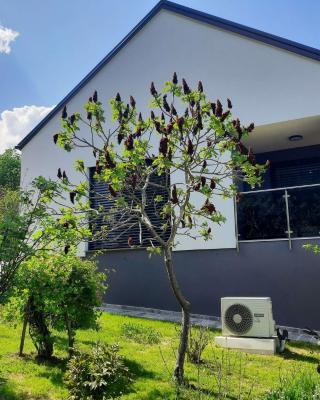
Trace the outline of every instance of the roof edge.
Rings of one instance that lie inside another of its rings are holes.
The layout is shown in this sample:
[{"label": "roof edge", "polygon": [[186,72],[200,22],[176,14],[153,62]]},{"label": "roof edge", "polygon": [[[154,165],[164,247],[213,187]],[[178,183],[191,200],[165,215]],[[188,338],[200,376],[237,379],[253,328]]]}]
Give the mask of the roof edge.
[{"label": "roof edge", "polygon": [[151,10],[129,33],[106,55],[72,90],[48,113],[46,117],[42,120],[31,130],[29,134],[24,137],[15,147],[17,150],[22,150],[24,146],[28,143],[51,118],[56,115],[73,96],[93,77],[132,39],[161,9],[166,0],[160,0]]},{"label": "roof edge", "polygon": [[56,115],[69,100],[93,77],[143,28],[162,8],[172,12],[203,22],[217,27],[275,47],[318,61],[320,61],[320,50],[315,48],[311,47],[271,34],[240,24],[203,12],[166,0],[160,0],[142,20],[106,55],[79,83],[75,88],[68,93],[44,119],[27,135],[19,142],[16,148],[20,150],[27,144],[52,117]]},{"label": "roof edge", "polygon": [[267,44],[284,49],[289,51],[315,60],[320,61],[320,49],[315,48],[272,34],[253,28],[228,20],[200,11],[166,0],[163,3],[162,8],[166,9],[209,24],[220,28],[224,30],[230,31]]}]

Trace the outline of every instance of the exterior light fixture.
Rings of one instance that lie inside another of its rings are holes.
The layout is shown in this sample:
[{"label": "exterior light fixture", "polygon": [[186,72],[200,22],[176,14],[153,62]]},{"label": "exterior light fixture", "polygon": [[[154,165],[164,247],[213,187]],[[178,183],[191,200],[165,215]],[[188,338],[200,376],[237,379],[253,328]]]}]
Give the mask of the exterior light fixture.
[{"label": "exterior light fixture", "polygon": [[292,135],[287,138],[291,141],[301,141],[303,138],[303,136],[299,134],[295,134],[297,135]]}]

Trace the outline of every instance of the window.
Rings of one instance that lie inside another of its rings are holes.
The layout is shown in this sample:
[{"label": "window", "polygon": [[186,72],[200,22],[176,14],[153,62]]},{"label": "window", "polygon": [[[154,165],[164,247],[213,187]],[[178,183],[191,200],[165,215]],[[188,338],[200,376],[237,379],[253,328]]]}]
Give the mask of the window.
[{"label": "window", "polygon": [[271,163],[271,176],[273,187],[282,187],[299,186],[312,184],[316,184],[320,183],[320,163],[319,159],[311,159],[307,160],[295,160],[277,163],[273,165]]},{"label": "window", "polygon": [[[150,241],[148,240],[151,236],[148,230],[144,225],[140,227],[139,223],[133,220],[129,227],[118,228],[108,234],[106,239],[89,242],[89,250],[116,249],[122,249],[129,248],[128,239],[131,236],[133,245],[140,245],[140,236],[142,236],[142,247],[146,247],[150,245]],[[164,175],[158,176],[156,173],[151,176],[150,182],[163,186],[163,188],[149,186],[147,190],[147,201],[146,212],[152,223],[156,227],[156,231],[166,240],[170,234],[170,229],[167,229],[164,233],[161,227],[165,222],[161,216],[160,211],[164,205],[168,200],[168,192],[165,187],[167,177]],[[114,205],[115,200],[108,195],[108,189],[106,183],[100,181],[94,178],[95,168],[90,168],[90,190],[91,196],[90,200],[92,208],[96,209],[103,208],[103,214],[111,210]],[[98,233],[102,227],[107,225],[111,228],[113,224],[112,220],[105,221],[100,217],[90,224],[94,233]],[[161,195],[163,199],[159,202],[154,202],[155,195]],[[114,215],[113,220],[121,217],[119,212],[119,215]],[[136,195],[139,196],[139,191]]]}]

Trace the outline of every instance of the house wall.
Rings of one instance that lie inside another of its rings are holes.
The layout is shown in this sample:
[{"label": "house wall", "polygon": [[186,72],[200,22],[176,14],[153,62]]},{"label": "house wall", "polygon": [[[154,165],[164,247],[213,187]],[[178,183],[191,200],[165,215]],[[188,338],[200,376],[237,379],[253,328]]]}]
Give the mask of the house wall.
[{"label": "house wall", "polygon": [[[226,296],[270,296],[273,303],[274,318],[277,324],[303,328],[307,326],[320,330],[319,304],[320,258],[302,248],[305,241],[299,240],[293,241],[293,249],[289,250],[287,240],[252,243],[241,243],[239,252],[233,249],[196,251],[190,252],[178,252],[174,254],[174,265],[182,290],[192,305],[192,312],[214,316],[220,316],[220,298]],[[125,252],[112,251],[99,256],[99,265],[101,269],[108,268],[115,269],[109,276],[109,287],[105,296],[105,302],[109,303],[170,310],[179,310],[177,303],[170,289],[161,257],[148,258],[148,254],[142,250],[129,250]]]},{"label": "house wall", "polygon": [[[145,116],[149,114],[149,87],[152,79],[158,88],[172,76],[174,70],[180,78],[185,77],[192,87],[201,79],[208,95],[214,99],[231,97],[234,104],[234,115],[239,116],[244,124],[253,121],[258,125],[308,116],[318,114],[320,107],[320,63],[316,61],[217,28],[162,9],[132,40],[70,100],[68,107],[69,113],[83,110],[82,106],[96,88],[99,92],[99,96],[105,103],[119,91],[124,99],[131,94],[135,96],[139,108]],[[82,149],[68,153],[54,146],[51,136],[59,130],[60,116],[56,114],[22,150],[22,183],[25,187],[35,177],[39,175],[55,179],[58,167],[65,169],[71,181],[75,183],[79,183],[80,175],[74,172],[73,165],[76,158],[84,159],[88,167],[94,165],[92,154]],[[214,239],[208,242],[186,238],[180,238],[179,250],[197,249],[236,248],[233,200],[216,199],[215,206],[227,217],[227,222],[220,227],[216,227]],[[81,132],[85,137],[89,132]],[[83,255],[85,250],[85,245],[82,250]]]}]

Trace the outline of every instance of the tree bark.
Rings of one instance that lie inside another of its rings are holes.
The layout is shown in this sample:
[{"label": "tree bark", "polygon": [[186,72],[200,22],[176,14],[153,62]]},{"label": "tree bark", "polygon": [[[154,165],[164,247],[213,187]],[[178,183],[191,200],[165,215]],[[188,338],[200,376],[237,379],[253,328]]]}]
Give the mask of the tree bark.
[{"label": "tree bark", "polygon": [[19,352],[19,356],[22,357],[23,355],[24,346],[25,342],[26,331],[29,320],[30,312],[31,298],[28,298],[27,302],[24,309],[24,314],[23,325],[20,342]]},{"label": "tree bark", "polygon": [[74,333],[72,327],[71,321],[66,316],[66,326],[68,337],[68,348],[69,358],[71,358],[74,352]]},{"label": "tree bark", "polygon": [[19,351],[19,356],[22,357],[23,355],[24,346],[26,333],[27,324],[28,324],[29,309],[28,304],[27,304],[24,315],[22,332],[21,335]]},{"label": "tree bark", "polygon": [[42,312],[37,310],[33,302],[32,297],[30,300],[29,316],[28,321],[29,319],[29,332],[33,342],[37,350],[39,357],[48,359],[52,357],[53,353],[53,344],[50,331],[47,326],[45,318]]},{"label": "tree bark", "polygon": [[166,269],[170,283],[171,287],[178,302],[181,307],[182,311],[182,320],[180,336],[180,340],[174,373],[174,378],[178,384],[184,384],[184,364],[188,345],[188,341],[190,325],[190,315],[191,305],[187,299],[183,295],[174,272],[172,258],[172,249],[164,246],[164,257]]}]

